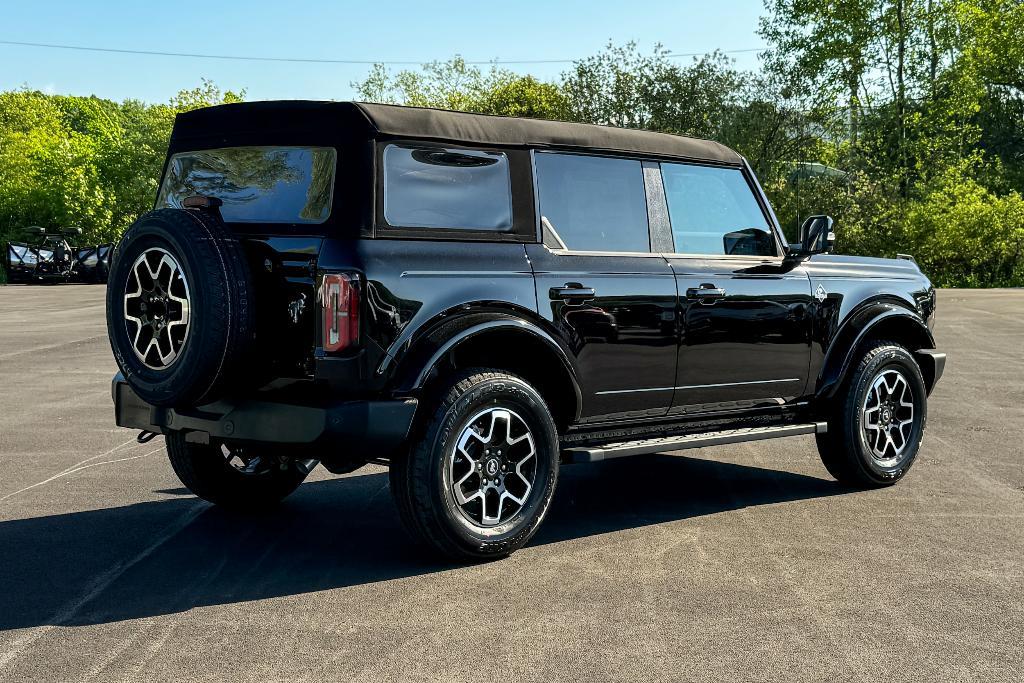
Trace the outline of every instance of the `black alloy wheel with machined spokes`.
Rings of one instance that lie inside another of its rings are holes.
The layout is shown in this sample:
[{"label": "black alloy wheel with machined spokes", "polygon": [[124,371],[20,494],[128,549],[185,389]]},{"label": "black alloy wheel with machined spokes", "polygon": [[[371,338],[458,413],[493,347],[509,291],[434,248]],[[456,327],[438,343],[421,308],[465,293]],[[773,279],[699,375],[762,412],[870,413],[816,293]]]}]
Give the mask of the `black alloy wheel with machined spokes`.
[{"label": "black alloy wheel with machined spokes", "polygon": [[404,524],[413,537],[449,559],[464,561],[501,558],[528,543],[545,517],[557,483],[559,459],[559,445],[554,419],[539,392],[520,377],[498,370],[469,368],[428,394],[421,405],[422,417],[409,452],[392,457],[389,473],[392,492]]},{"label": "black alloy wheel with machined spokes", "polygon": [[490,407],[472,417],[448,454],[445,471],[446,485],[450,490],[460,511],[469,521],[482,527],[492,527],[508,521],[521,509],[532,491],[536,474],[536,449],[533,437],[525,421],[514,411],[501,407]]},{"label": "black alloy wheel with machined spokes", "polygon": [[311,458],[297,458],[285,455],[271,455],[269,446],[259,447],[236,444],[221,443],[219,447],[220,453],[225,463],[240,474],[247,476],[260,476],[279,471],[287,471],[295,468],[305,476],[315,468],[319,461]]},{"label": "black alloy wheel with machined spokes", "polygon": [[274,451],[276,447],[264,445],[258,447],[224,443],[199,444],[187,441],[185,435],[179,432],[172,432],[165,436],[168,456],[173,469],[180,480],[192,493],[212,503],[229,508],[245,510],[261,509],[274,505],[294,491],[317,464],[317,460],[298,458]]},{"label": "black alloy wheel with machined spokes", "polygon": [[914,424],[914,396],[908,380],[899,369],[891,368],[880,373],[872,383],[865,396],[861,412],[863,434],[874,458],[884,466],[892,464],[899,459],[910,443],[910,439]]},{"label": "black alloy wheel with machined spokes", "polygon": [[133,264],[126,285],[124,297],[124,318],[135,354],[147,367],[158,370],[167,367],[177,360],[188,335],[190,315],[189,287],[181,267],[173,255],[164,249],[155,247],[142,252]]}]

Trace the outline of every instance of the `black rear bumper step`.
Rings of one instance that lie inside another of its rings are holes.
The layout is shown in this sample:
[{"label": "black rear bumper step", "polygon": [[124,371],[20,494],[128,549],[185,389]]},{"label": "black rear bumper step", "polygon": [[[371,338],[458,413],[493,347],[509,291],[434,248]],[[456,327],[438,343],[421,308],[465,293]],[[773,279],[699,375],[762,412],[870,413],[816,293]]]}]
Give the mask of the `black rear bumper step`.
[{"label": "black rear bumper step", "polygon": [[119,373],[112,381],[112,391],[115,407],[115,421],[118,426],[163,434],[180,430],[204,443],[214,439],[301,446],[320,445],[371,458],[386,457],[407,438],[417,407],[416,400],[342,401],[321,406],[310,406],[263,400],[222,401],[186,410],[154,407],[139,398]]},{"label": "black rear bumper step", "polygon": [[663,437],[606,444],[599,446],[571,447],[563,450],[565,462],[574,463],[594,462],[621,457],[759,440],[827,432],[827,422],[807,423],[777,426],[744,428],[679,436]]}]

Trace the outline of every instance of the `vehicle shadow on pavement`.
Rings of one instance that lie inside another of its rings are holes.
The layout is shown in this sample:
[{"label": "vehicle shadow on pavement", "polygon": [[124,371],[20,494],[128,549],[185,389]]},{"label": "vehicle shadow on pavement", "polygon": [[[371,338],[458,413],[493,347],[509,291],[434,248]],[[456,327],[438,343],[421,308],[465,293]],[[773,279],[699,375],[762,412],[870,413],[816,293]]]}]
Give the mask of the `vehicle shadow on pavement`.
[{"label": "vehicle shadow on pavement", "polygon": [[[163,492],[173,498],[115,508],[0,522],[0,631],[53,624],[96,624],[182,612],[192,608],[287,596],[456,569],[455,565],[432,563],[404,534],[389,495],[386,474],[375,473],[308,483],[272,513],[245,516],[224,512],[172,488]],[[760,505],[828,496],[848,492],[835,482],[792,473],[699,458],[655,455],[584,466],[562,467],[558,491],[546,522],[530,545],[540,545]]]}]

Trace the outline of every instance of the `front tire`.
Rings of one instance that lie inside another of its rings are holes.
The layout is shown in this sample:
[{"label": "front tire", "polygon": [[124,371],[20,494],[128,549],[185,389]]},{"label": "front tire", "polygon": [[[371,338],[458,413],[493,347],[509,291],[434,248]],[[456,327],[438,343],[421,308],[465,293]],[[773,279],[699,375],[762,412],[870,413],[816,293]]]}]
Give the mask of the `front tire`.
[{"label": "front tire", "polygon": [[541,395],[520,377],[496,370],[478,369],[462,373],[436,395],[432,411],[421,431],[422,436],[407,454],[391,462],[390,483],[403,522],[413,537],[445,557],[459,562],[503,558],[528,543],[545,517],[557,483],[559,450],[555,423]]},{"label": "front tire", "polygon": [[832,476],[845,485],[861,488],[890,486],[904,477],[915,461],[922,441],[927,417],[926,386],[919,366],[907,348],[893,342],[879,341],[867,347],[837,396],[828,419],[828,433],[816,435],[819,453],[823,463]]},{"label": "front tire", "polygon": [[219,506],[239,510],[257,510],[271,507],[296,490],[310,472],[315,462],[278,456],[265,447],[260,448],[232,446],[218,443],[204,444],[187,442],[183,433],[173,432],[165,436],[167,453],[174,472],[185,487],[197,496]]}]

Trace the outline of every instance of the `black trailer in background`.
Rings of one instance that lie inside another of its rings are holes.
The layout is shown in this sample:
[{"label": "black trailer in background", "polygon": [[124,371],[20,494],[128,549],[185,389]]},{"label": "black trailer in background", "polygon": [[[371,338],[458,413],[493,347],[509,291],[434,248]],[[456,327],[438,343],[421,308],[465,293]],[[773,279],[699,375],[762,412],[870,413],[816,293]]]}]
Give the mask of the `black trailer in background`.
[{"label": "black trailer in background", "polygon": [[69,241],[81,236],[81,228],[70,228],[51,233],[40,227],[32,227],[25,230],[31,238],[23,242],[7,242],[4,251],[4,266],[8,283],[54,283],[63,282],[106,283],[113,244],[106,244],[75,246]]}]

